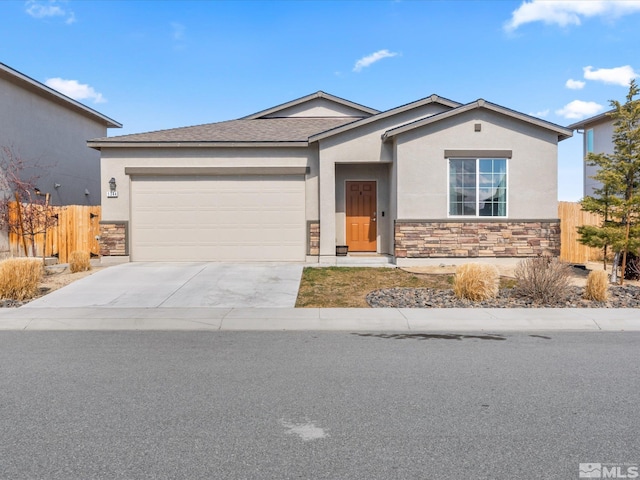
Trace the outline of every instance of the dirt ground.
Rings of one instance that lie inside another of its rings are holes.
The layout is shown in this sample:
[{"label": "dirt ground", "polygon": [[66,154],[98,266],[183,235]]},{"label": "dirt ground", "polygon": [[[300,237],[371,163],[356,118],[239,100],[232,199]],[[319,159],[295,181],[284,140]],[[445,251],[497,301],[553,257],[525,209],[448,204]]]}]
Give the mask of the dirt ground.
[{"label": "dirt ground", "polygon": [[75,281],[93,274],[107,267],[93,264],[91,270],[73,273],[70,272],[67,264],[59,264],[45,267],[45,273],[39,287],[40,293],[38,296],[42,296],[65,286]]}]

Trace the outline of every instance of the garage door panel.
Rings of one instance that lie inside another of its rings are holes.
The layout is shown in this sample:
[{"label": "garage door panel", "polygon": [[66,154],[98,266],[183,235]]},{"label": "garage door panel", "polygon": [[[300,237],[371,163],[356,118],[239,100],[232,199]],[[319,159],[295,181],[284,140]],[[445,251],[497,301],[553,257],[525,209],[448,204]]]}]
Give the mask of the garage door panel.
[{"label": "garage door panel", "polygon": [[266,261],[303,261],[305,256],[306,226],[304,210],[304,176],[260,177],[245,176],[241,177],[134,177],[132,183],[132,259],[148,261],[159,260],[191,261],[195,260]]}]

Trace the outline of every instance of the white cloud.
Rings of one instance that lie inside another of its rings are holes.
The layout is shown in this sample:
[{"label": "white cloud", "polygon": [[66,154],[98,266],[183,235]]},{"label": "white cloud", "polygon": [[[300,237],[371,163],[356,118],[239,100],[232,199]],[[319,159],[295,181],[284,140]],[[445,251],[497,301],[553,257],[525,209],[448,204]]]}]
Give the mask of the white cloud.
[{"label": "white cloud", "polygon": [[549,109],[544,109],[546,110],[541,110],[543,111],[529,113],[529,115],[534,116],[539,118],[543,118],[547,116],[548,115],[550,111]]},{"label": "white cloud", "polygon": [[172,36],[174,40],[179,41],[184,39],[185,30],[185,26],[182,24],[176,22],[172,22],[171,24],[172,32]]},{"label": "white cloud", "polygon": [[27,0],[25,4],[26,10],[25,8],[26,13],[34,18],[41,19],[51,17],[65,17],[65,24],[73,24],[76,20],[75,13],[72,11],[64,9],[57,0],[50,0],[46,1],[36,0]]},{"label": "white cloud", "polygon": [[574,100],[555,112],[556,114],[568,119],[580,119],[597,114],[604,108],[603,106],[594,102],[587,102],[579,100]]},{"label": "white cloud", "polygon": [[565,87],[571,89],[575,90],[579,90],[583,88],[585,86],[586,82],[580,81],[581,80],[568,79],[565,84]]},{"label": "white cloud", "polygon": [[395,52],[391,52],[387,49],[383,49],[373,53],[358,60],[355,64],[353,70],[355,72],[360,72],[364,68],[369,66],[374,63],[386,58],[390,57],[394,57],[399,54]]},{"label": "white cloud", "polygon": [[640,12],[640,1],[636,0],[532,0],[523,2],[518,9],[512,12],[512,17],[505,25],[505,30],[513,31],[524,24],[540,21],[546,24],[555,24],[562,27],[570,25],[580,25],[583,18],[602,16],[612,18]]},{"label": "white cloud", "polygon": [[75,80],[67,80],[60,78],[50,78],[45,81],[46,85],[75,100],[84,100],[89,99],[96,103],[104,103],[107,101],[102,94],[95,91],[94,88],[86,84],[82,84]]},{"label": "white cloud", "polygon": [[600,81],[604,83],[624,86],[628,86],[631,80],[638,77],[640,75],[635,72],[631,66],[627,65],[608,69],[601,69],[593,70],[592,66],[583,67],[584,74],[584,78],[588,80]]}]

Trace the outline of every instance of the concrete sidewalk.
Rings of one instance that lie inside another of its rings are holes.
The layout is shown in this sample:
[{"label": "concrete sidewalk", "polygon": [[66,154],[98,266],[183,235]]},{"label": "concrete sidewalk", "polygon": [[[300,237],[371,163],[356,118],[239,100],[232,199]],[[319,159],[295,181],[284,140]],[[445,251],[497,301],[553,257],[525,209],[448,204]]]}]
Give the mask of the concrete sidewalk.
[{"label": "concrete sidewalk", "polygon": [[320,331],[466,332],[475,331],[640,331],[640,309],[425,309],[374,309],[264,308],[213,308],[201,307],[179,308],[120,308],[116,307],[42,308],[22,308],[15,309],[0,309],[0,330],[126,330],[279,331],[315,330]]}]

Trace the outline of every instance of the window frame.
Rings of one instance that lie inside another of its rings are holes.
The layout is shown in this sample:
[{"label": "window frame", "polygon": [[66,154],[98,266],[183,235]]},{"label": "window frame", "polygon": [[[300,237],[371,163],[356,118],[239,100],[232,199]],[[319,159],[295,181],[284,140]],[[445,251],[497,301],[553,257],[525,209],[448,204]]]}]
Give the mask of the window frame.
[{"label": "window frame", "polygon": [[591,129],[587,129],[585,132],[585,151],[587,155],[594,152],[594,131],[592,127]]},{"label": "window frame", "polygon": [[[501,219],[508,218],[509,214],[509,163],[510,158],[506,157],[472,157],[452,156],[447,158],[447,218],[456,219],[492,219],[499,218]],[[503,160],[505,163],[505,215],[490,215],[484,216],[479,214],[480,210],[480,197],[479,192],[481,188],[479,180],[480,176],[480,160]],[[451,213],[451,162],[456,160],[475,161],[475,215],[456,215]]]}]

